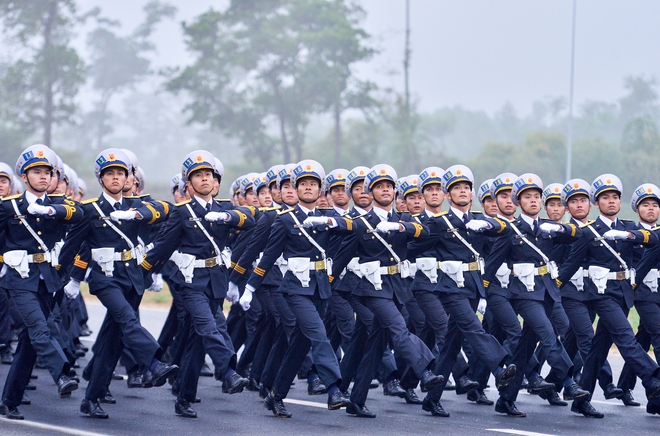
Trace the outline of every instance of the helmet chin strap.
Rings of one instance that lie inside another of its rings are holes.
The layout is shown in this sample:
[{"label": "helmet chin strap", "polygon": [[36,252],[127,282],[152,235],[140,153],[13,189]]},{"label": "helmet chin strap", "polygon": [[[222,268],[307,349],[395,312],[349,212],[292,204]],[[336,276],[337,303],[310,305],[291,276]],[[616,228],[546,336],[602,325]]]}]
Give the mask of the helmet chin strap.
[{"label": "helmet chin strap", "polygon": [[393,202],[393,201],[388,202],[390,203],[385,203],[381,202],[374,197],[373,201],[379,205],[379,206],[386,207],[390,206]]}]

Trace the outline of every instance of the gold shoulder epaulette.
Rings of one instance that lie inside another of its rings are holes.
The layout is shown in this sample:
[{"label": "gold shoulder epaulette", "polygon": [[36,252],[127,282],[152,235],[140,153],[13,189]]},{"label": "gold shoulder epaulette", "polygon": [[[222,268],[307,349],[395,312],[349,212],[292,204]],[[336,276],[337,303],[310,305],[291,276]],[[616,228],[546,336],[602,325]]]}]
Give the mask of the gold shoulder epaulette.
[{"label": "gold shoulder epaulette", "polygon": [[253,217],[254,216],[255,216],[257,208],[254,206],[245,205],[247,206],[243,206],[249,209]]},{"label": "gold shoulder epaulette", "polygon": [[448,212],[446,211],[444,211],[434,215],[434,217],[440,217],[448,214]]},{"label": "gold shoulder epaulette", "polygon": [[634,223],[634,221],[629,219],[620,219],[621,221],[626,222]]},{"label": "gold shoulder epaulette", "polygon": [[83,204],[90,204],[94,202],[98,201],[98,198],[89,198],[91,199],[84,200],[80,203]]},{"label": "gold shoulder epaulette", "polygon": [[278,210],[282,208],[281,206],[276,206],[272,207],[264,207],[259,209],[260,211],[265,212]]},{"label": "gold shoulder epaulette", "polygon": [[589,220],[585,223],[580,225],[580,228],[583,228],[592,224],[596,221],[594,220]]},{"label": "gold shoulder epaulette", "polygon": [[65,193],[62,193],[58,194],[48,194],[48,197],[53,198],[57,198],[66,196],[65,195]]},{"label": "gold shoulder epaulette", "polygon": [[350,218],[354,221],[358,219],[366,216],[370,212],[366,212],[368,213],[363,214],[353,217]]},{"label": "gold shoulder epaulette", "polygon": [[418,214],[413,214],[410,216],[414,217],[417,217],[421,215],[421,213],[416,213]]},{"label": "gold shoulder epaulette", "polygon": [[650,229],[653,231],[655,231],[660,230],[660,225],[656,226]]},{"label": "gold shoulder epaulette", "polygon": [[181,206],[189,203],[192,201],[189,199],[187,200],[186,200],[182,202],[176,204],[176,206]]},{"label": "gold shoulder epaulette", "polygon": [[2,198],[3,201],[6,201],[15,199],[19,198],[22,194],[16,194],[14,195]]},{"label": "gold shoulder epaulette", "polygon": [[317,209],[322,210],[333,210],[333,208],[331,207],[317,207]]},{"label": "gold shoulder epaulette", "polygon": [[231,202],[231,199],[217,199],[219,198],[215,199],[216,201],[221,202]]},{"label": "gold shoulder epaulette", "polygon": [[122,198],[129,199],[141,199],[141,197],[140,196],[136,196],[132,195],[133,196],[125,196]]},{"label": "gold shoulder epaulette", "polygon": [[144,198],[150,196],[150,194],[146,193],[148,194],[142,194],[135,196],[138,198]]},{"label": "gold shoulder epaulette", "polygon": [[295,210],[295,208],[291,207],[293,208],[291,208],[284,210],[278,211],[278,215],[281,215],[286,213],[291,212]]},{"label": "gold shoulder epaulette", "polygon": [[482,214],[484,213],[480,210],[472,210],[469,212],[474,213]]}]

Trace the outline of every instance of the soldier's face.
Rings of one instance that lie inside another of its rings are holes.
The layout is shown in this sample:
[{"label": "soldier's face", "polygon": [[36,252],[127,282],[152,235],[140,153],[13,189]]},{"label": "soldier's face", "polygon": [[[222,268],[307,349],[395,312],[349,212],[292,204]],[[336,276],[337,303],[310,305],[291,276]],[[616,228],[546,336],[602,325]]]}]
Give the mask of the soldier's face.
[{"label": "soldier's face", "polygon": [[53,192],[56,194],[62,194],[66,193],[67,188],[67,184],[65,180],[62,180],[58,179],[58,182],[56,190]]},{"label": "soldier's face", "polygon": [[349,200],[345,190],[345,188],[342,184],[342,186],[334,186],[330,191],[330,196],[332,200],[333,204],[341,208],[345,207],[348,204]]},{"label": "soldier's face", "polygon": [[132,172],[129,172],[129,174],[125,181],[123,189],[123,192],[128,193],[130,193],[134,191],[135,185],[135,178]]},{"label": "soldier's face", "polygon": [[517,206],[513,203],[511,195],[511,190],[505,190],[498,193],[496,197],[497,205],[500,212],[503,216],[510,217],[514,215],[517,208]]},{"label": "soldier's face", "polygon": [[538,190],[534,189],[527,189],[520,194],[519,199],[521,210],[527,215],[532,216],[536,216],[540,212],[541,208],[541,194]]},{"label": "soldier's face", "polygon": [[272,201],[279,203],[283,202],[282,201],[282,195],[280,189],[277,188],[277,184],[275,183],[271,183],[269,190],[271,195]]},{"label": "soldier's face", "polygon": [[308,204],[316,203],[319,198],[320,194],[320,185],[319,181],[315,178],[311,177],[305,177],[297,181],[297,185],[296,187],[299,201],[304,202]]},{"label": "soldier's face", "polygon": [[282,182],[280,188],[281,192],[282,202],[287,205],[292,206],[298,203],[298,194],[296,190],[293,186],[289,180]]},{"label": "soldier's face", "polygon": [[214,188],[214,183],[215,179],[213,175],[213,171],[209,169],[199,169],[201,170],[194,171],[189,177],[188,183],[195,193],[205,196],[210,195]]},{"label": "soldier's face", "polygon": [[50,194],[54,194],[57,189],[59,183],[59,179],[58,172],[54,171],[48,188],[47,191]]},{"label": "soldier's face", "polygon": [[452,203],[457,206],[462,207],[469,205],[472,200],[472,188],[470,184],[466,182],[460,182],[452,185],[449,194],[449,198]]},{"label": "soldier's face", "polygon": [[[390,206],[394,198],[394,186],[392,182],[386,181],[382,181],[375,184],[371,189],[373,196],[375,202],[382,206]],[[399,204],[397,202],[397,210],[398,208]],[[402,201],[404,204],[406,203]]]},{"label": "soldier's face", "polygon": [[441,206],[443,201],[445,197],[444,193],[440,184],[432,184],[424,187],[423,193],[426,204],[430,207],[436,208]]},{"label": "soldier's face", "polygon": [[373,194],[364,192],[364,180],[356,181],[352,186],[351,191],[351,196],[355,205],[364,209],[365,208],[369,207],[373,200]]},{"label": "soldier's face", "polygon": [[272,206],[273,199],[272,198],[271,193],[269,189],[265,187],[262,187],[258,192],[258,201],[260,206],[263,207],[268,207]]},{"label": "soldier's face", "polygon": [[551,199],[546,202],[545,210],[549,218],[557,222],[561,220],[565,212],[565,208],[563,204],[560,199]]},{"label": "soldier's face", "polygon": [[216,177],[214,177],[213,180],[213,188],[211,194],[212,197],[216,197],[220,189],[221,185],[219,179]]},{"label": "soldier's face", "polygon": [[591,209],[591,205],[589,199],[586,195],[576,195],[571,197],[568,201],[568,209],[571,216],[577,220],[583,221],[588,215]]},{"label": "soldier's face", "polygon": [[408,211],[413,214],[417,214],[422,212],[425,207],[425,203],[423,194],[417,192],[409,194],[405,197],[406,206]]},{"label": "soldier's face", "polygon": [[326,208],[331,207],[331,205],[326,195],[321,195],[318,199],[316,203],[317,207]]},{"label": "soldier's face", "polygon": [[640,219],[642,221],[649,224],[655,224],[660,216],[660,205],[656,199],[649,198],[642,201],[638,206],[638,210],[637,212]]},{"label": "soldier's face", "polygon": [[619,213],[621,205],[620,195],[616,192],[612,191],[608,191],[599,195],[597,199],[596,205],[599,209],[600,213],[607,217],[611,217],[615,216]]},{"label": "soldier's face", "polygon": [[499,210],[497,203],[491,196],[485,198],[482,204],[483,206],[484,213],[491,217],[495,217],[498,214]]},{"label": "soldier's face", "polygon": [[250,189],[246,191],[245,199],[246,203],[246,204],[252,206],[259,207],[259,200],[255,194],[253,189]]},{"label": "soldier's face", "polygon": [[0,198],[5,197],[10,195],[11,191],[11,183],[9,178],[7,177],[0,177]]},{"label": "soldier's face", "polygon": [[175,203],[179,203],[185,200],[186,199],[184,194],[181,194],[180,190],[178,188],[173,190],[173,196]]},{"label": "soldier's face", "polygon": [[114,195],[121,193],[125,184],[127,177],[127,171],[123,169],[111,167],[103,172],[101,177],[102,183],[103,188],[110,193]]},{"label": "soldier's face", "polygon": [[395,203],[397,211],[402,212],[406,212],[408,211],[407,204],[405,200],[405,199],[400,196],[396,195]]},{"label": "soldier's face", "polygon": [[41,193],[46,191],[50,183],[52,175],[52,171],[49,167],[43,166],[37,166],[29,169],[22,175],[22,179],[25,184],[33,190],[37,192]]}]

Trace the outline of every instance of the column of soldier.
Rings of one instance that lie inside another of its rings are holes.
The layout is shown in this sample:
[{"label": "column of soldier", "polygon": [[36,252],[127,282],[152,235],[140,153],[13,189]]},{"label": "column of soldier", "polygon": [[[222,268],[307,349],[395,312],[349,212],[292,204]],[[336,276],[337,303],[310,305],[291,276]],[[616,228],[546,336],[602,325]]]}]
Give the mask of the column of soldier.
[{"label": "column of soldier", "polygon": [[[80,382],[74,367],[86,350],[79,340],[87,319],[79,287],[83,280],[107,310],[82,377],[88,382],[80,407],[81,416],[109,418],[101,405],[117,403],[109,390],[118,362],[125,367],[128,388],[160,387],[170,382],[176,415],[195,419],[199,376],[213,374],[227,394],[256,390],[275,417],[291,418],[283,402],[296,376],[307,380],[308,395],[327,395],[327,408],[366,418],[377,417],[366,405],[369,390],[382,381],[384,394],[402,399],[437,417],[450,417],[440,402],[445,389],[467,395],[467,400],[512,417],[525,417],[515,404],[521,388],[556,407],[571,405],[571,412],[598,419],[604,416],[589,402],[598,382],[607,399],[619,399],[627,406],[640,406],[631,393],[639,376],[646,391],[648,414],[660,414],[660,367],[648,354],[651,345],[660,351],[660,298],[658,292],[660,188],[649,183],[635,189],[630,204],[640,223],[620,219],[622,184],[614,174],[602,174],[590,184],[581,178],[545,186],[537,175],[505,173],[476,186],[470,169],[461,165],[425,168],[420,174],[400,178],[389,164],[325,171],[317,161],[306,160],[239,177],[230,187],[232,200],[216,199],[224,173],[222,163],[206,150],[189,152],[171,183],[172,201],[155,200],[143,193],[145,177],[133,152],[116,148],[103,150],[95,159],[95,174],[101,188],[100,196],[82,201],[85,187],[50,148],[35,144],[21,153],[14,169],[0,162],[0,262],[0,340],[3,362],[11,364],[4,387],[0,412],[10,419],[24,419],[17,406],[31,403],[26,394],[35,365],[48,369],[61,397],[70,397]],[[160,291],[166,282],[174,300],[158,341],[140,323],[138,310],[144,291]],[[614,343],[626,363],[616,386],[606,357]],[[641,319],[637,335],[626,317],[634,305]],[[19,332],[12,363],[10,343],[13,329]],[[490,382],[497,391],[496,402],[485,395]],[[233,304],[226,318],[222,311],[225,299]],[[207,355],[215,368],[208,374]],[[477,201],[484,212],[471,210]]]}]

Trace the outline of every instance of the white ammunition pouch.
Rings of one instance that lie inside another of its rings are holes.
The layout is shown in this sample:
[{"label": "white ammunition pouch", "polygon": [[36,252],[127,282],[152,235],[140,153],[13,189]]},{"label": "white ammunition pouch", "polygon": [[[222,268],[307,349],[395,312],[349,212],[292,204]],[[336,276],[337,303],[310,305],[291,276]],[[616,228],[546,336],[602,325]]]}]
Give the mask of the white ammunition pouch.
[{"label": "white ammunition pouch", "polygon": [[528,292],[534,291],[535,285],[535,277],[537,269],[533,263],[520,263],[513,265],[513,270],[514,274],[521,282],[526,288]]},{"label": "white ammunition pouch", "polygon": [[399,271],[401,275],[402,278],[407,278],[412,276],[410,269],[411,265],[409,261],[407,260],[403,260],[403,261],[399,263]]},{"label": "white ammunition pouch", "polygon": [[110,247],[106,247],[100,248],[91,249],[91,256],[94,261],[101,267],[107,277],[112,277],[114,271],[115,253],[114,248]]},{"label": "white ammunition pouch", "polygon": [[303,287],[309,287],[310,277],[310,269],[311,263],[309,258],[303,258],[293,257],[288,259],[288,270],[292,272],[301,283]]},{"label": "white ammunition pouch", "polygon": [[349,271],[353,273],[360,278],[362,277],[360,270],[359,257],[355,257],[351,259],[351,260],[348,264],[345,269],[340,276],[340,278],[343,278],[347,271]]},{"label": "white ammunition pouch", "polygon": [[496,277],[498,280],[502,289],[507,289],[509,284],[510,280],[511,271],[506,263],[502,263],[502,264],[498,269],[496,273]]},{"label": "white ammunition pouch", "polygon": [[21,278],[29,278],[29,263],[27,251],[23,250],[15,250],[4,253],[3,257],[6,265],[16,270],[20,274]]},{"label": "white ammunition pouch", "polygon": [[373,284],[376,290],[382,290],[382,283],[380,261],[373,261],[359,264],[360,273],[361,277],[366,278],[369,282]]},{"label": "white ammunition pouch", "polygon": [[459,261],[442,261],[440,265],[441,270],[456,283],[459,288],[464,287],[464,278],[463,271],[468,269],[463,269],[464,263]]},{"label": "white ammunition pouch", "polygon": [[644,279],[643,278],[643,283],[654,293],[658,291],[658,280],[659,276],[658,269],[651,269]]},{"label": "white ammunition pouch", "polygon": [[606,289],[610,271],[610,269],[592,265],[588,269],[588,273],[590,278],[596,287],[599,294],[604,294]]},{"label": "white ammunition pouch", "polygon": [[[283,277],[285,275],[287,270],[288,270],[288,266],[287,261],[282,257],[284,256],[280,255],[275,262],[275,264],[279,269]],[[262,257],[260,254],[260,258]]]},{"label": "white ammunition pouch", "polygon": [[59,255],[64,244],[63,240],[56,242],[52,250],[51,251],[51,261],[50,261],[52,266],[56,268],[59,263]]},{"label": "white ammunition pouch", "polygon": [[570,279],[570,282],[576,287],[577,291],[582,292],[584,291],[584,276],[585,276],[583,267],[580,267],[576,272]]},{"label": "white ammunition pouch", "polygon": [[192,283],[192,279],[194,275],[195,261],[196,260],[195,256],[189,254],[185,254],[178,251],[175,251],[169,259],[174,262],[179,269],[183,276],[186,283]]},{"label": "white ammunition pouch", "polygon": [[229,269],[231,268],[231,260],[232,252],[230,248],[229,247],[225,247],[220,254],[221,259],[226,268]]},{"label": "white ammunition pouch", "polygon": [[412,263],[408,261],[407,261],[409,264],[409,276],[414,278],[416,274],[417,270],[417,266],[416,263]]},{"label": "white ammunition pouch", "polygon": [[416,258],[416,268],[420,271],[428,278],[431,283],[437,283],[438,277],[438,263],[436,258]]}]

